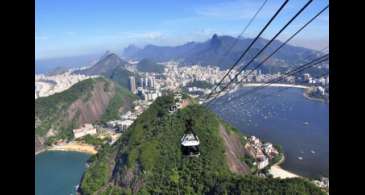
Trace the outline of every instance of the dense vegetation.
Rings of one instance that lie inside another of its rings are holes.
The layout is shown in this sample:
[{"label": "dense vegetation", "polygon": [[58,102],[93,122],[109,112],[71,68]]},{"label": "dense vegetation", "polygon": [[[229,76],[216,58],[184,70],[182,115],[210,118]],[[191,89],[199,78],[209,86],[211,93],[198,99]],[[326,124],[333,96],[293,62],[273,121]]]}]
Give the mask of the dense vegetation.
[{"label": "dense vegetation", "polygon": [[84,80],[77,83],[65,91],[46,97],[42,97],[35,100],[35,134],[38,136],[45,137],[50,128],[56,134],[48,138],[44,144],[49,145],[60,139],[64,139],[68,140],[74,137],[73,136],[72,129],[77,128],[81,125],[79,123],[80,110],[77,110],[73,118],[69,116],[69,108],[75,101],[80,100],[85,103],[89,102],[96,83],[104,85],[102,93],[109,93],[114,90],[115,94],[111,99],[107,107],[100,120],[101,121],[105,121],[117,118],[121,107],[128,109],[131,104],[131,100],[135,97],[126,89],[114,84],[109,80],[100,77],[98,78],[93,78]]},{"label": "dense vegetation", "polygon": [[[138,192],[140,194],[253,194],[322,194],[320,190],[307,181],[300,179],[281,180],[275,179],[265,179],[253,176],[238,176],[231,173],[225,160],[224,146],[218,131],[220,120],[216,115],[202,106],[196,105],[191,105],[173,114],[168,114],[168,109],[173,101],[173,96],[164,96],[156,100],[132,125],[127,131],[108,152],[104,152],[105,156],[101,154],[97,157],[93,157],[92,164],[85,174],[81,185],[82,193],[87,194],[107,194],[112,193],[129,194]],[[187,119],[193,119],[193,128],[200,140],[200,156],[191,158],[182,156],[180,148],[180,139],[185,131],[185,123]],[[106,166],[115,163],[113,172]],[[117,151],[116,155],[111,157],[110,154]],[[236,131],[233,127],[227,131]]]},{"label": "dense vegetation", "polygon": [[135,76],[137,81],[138,77],[136,75],[130,72],[123,67],[118,67],[113,70],[113,71],[103,74],[106,77],[112,80],[121,86],[127,89],[129,89],[129,77],[131,76]]},{"label": "dense vegetation", "polygon": [[109,178],[110,173],[112,169],[113,164],[111,160],[113,155],[112,148],[112,147],[107,144],[104,144],[102,148],[100,149],[96,155],[92,156],[89,162],[91,164],[87,171],[85,173],[83,177],[81,185],[82,185],[82,193],[85,194],[91,194],[99,189],[106,184]]},{"label": "dense vegetation", "polygon": [[41,97],[35,100],[35,108],[36,126],[35,131],[36,135],[42,136],[46,134],[48,130],[52,127],[61,130],[61,132],[65,132],[67,136],[66,130],[72,128],[74,124],[72,123],[65,126],[63,119],[64,117],[62,116],[67,108],[75,101],[80,98],[87,99],[89,96],[97,79],[88,79],[78,83],[74,85],[69,89],[59,93],[46,97]]},{"label": "dense vegetation", "polygon": [[120,112],[119,112],[121,108],[126,108],[131,106],[131,100],[135,99],[136,97],[126,89],[122,87],[116,86],[116,92],[113,98],[111,99],[109,104],[101,118],[101,122],[105,122],[104,123],[108,121],[118,119],[120,115]]},{"label": "dense vegetation", "polygon": [[194,87],[206,89],[207,88],[212,88],[213,86],[212,84],[206,81],[193,80],[195,81],[191,82],[187,83],[188,84],[184,87]]},{"label": "dense vegetation", "polygon": [[156,62],[153,61],[149,59],[143,59],[137,64],[137,68],[139,71],[146,72],[153,72],[162,73],[164,70],[164,66],[156,63]]}]

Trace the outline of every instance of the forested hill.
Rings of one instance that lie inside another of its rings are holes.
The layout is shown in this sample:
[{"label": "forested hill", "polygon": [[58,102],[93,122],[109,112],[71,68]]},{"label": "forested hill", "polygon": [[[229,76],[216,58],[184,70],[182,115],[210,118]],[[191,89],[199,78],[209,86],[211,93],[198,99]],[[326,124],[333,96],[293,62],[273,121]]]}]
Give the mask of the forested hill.
[{"label": "forested hill", "polygon": [[73,71],[75,72],[72,72],[76,74],[95,75],[102,75],[105,77],[114,81],[121,86],[127,88],[128,90],[129,86],[129,76],[138,76],[131,72],[126,69],[125,67],[128,63],[120,58],[119,56],[113,53],[107,52],[100,58],[100,60],[92,66],[86,69]]},{"label": "forested hill", "polygon": [[[96,155],[91,157],[90,166],[86,171],[81,182],[80,190],[81,194],[324,194],[316,187],[307,181],[300,179],[288,179],[284,180],[274,179],[265,179],[250,175],[250,173],[238,174],[232,173],[225,154],[226,150],[224,142],[219,132],[223,122],[214,113],[199,105],[191,105],[171,115],[167,110],[173,101],[173,96],[164,96],[157,99],[129,128],[113,146],[105,145]],[[183,156],[180,149],[180,139],[183,135],[185,130],[185,123],[187,119],[193,119],[193,128],[200,140],[200,156],[191,158]],[[229,134],[238,134],[233,128],[224,124]]]},{"label": "forested hill", "polygon": [[121,87],[109,80],[101,77],[99,78],[92,78],[81,81],[77,83],[70,88],[62,92],[46,97],[42,97],[35,100],[35,137],[36,152],[42,148],[43,144],[47,144],[59,139],[71,139],[73,136],[72,129],[78,128],[85,123],[92,123],[102,121],[106,121],[114,119],[119,116],[118,112],[121,110],[129,110],[135,97],[126,89]]}]

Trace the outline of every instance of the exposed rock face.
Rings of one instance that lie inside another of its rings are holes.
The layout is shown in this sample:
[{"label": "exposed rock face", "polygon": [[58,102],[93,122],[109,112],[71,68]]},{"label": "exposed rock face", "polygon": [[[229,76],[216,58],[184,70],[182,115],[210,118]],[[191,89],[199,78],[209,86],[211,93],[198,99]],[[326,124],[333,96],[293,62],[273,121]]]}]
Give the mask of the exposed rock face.
[{"label": "exposed rock face", "polygon": [[37,153],[44,149],[43,143],[43,139],[41,137],[37,136],[35,138],[35,153]]},{"label": "exposed rock face", "polygon": [[110,88],[114,89],[107,92],[104,91],[104,83],[100,82],[97,82],[94,86],[94,88],[89,99],[86,101],[82,100],[84,99],[79,99],[73,103],[71,105],[67,110],[67,116],[70,121],[74,119],[75,118],[77,118],[77,126],[80,126],[85,123],[92,123],[100,119],[111,99],[114,95],[115,93],[114,86],[115,88],[114,84],[111,83],[112,87]]},{"label": "exposed rock face", "polygon": [[223,141],[225,148],[225,152],[227,163],[229,167],[229,168],[233,173],[242,174],[248,174],[249,172],[249,167],[239,159],[245,156],[245,151],[243,146],[240,141],[240,138],[236,135],[232,133],[230,135],[225,128],[221,123],[219,126],[219,133]]},{"label": "exposed rock face", "polygon": [[[84,123],[93,123],[101,120],[111,101],[121,89],[116,84],[109,80],[102,78],[95,78],[79,82],[79,86],[74,86],[64,92],[54,95],[58,97],[54,97],[50,96],[36,101],[43,101],[41,102],[36,102],[36,115],[35,120],[36,126],[35,149],[36,153],[45,148],[44,145],[50,137],[67,135],[70,136],[72,129],[81,127]],[[117,110],[124,110],[130,108],[131,98],[127,95],[122,99],[123,103],[117,105],[122,107]]]}]

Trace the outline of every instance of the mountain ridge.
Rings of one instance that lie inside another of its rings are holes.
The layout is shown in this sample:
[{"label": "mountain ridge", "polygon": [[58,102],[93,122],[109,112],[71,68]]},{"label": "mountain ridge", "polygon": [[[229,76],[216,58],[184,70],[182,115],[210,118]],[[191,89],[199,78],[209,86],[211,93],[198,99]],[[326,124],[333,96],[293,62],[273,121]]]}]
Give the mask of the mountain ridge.
[{"label": "mountain ridge", "polygon": [[[123,54],[128,58],[140,60],[146,58],[159,62],[173,60],[181,62],[184,65],[200,64],[204,66],[211,65],[219,66],[220,68],[225,69],[229,68],[238,58],[244,50],[250,43],[253,39],[249,38],[242,38],[238,39],[231,36],[225,35],[219,36],[215,34],[209,39],[202,42],[190,42],[176,46],[167,46],[147,45],[143,48],[128,47],[123,50]],[[291,45],[286,45],[281,49],[265,63],[266,66],[281,67],[287,67],[299,63],[306,62],[306,58],[309,56],[320,53],[319,51]],[[256,54],[258,50],[262,48],[269,40],[260,37],[247,54],[247,56],[252,56]],[[256,63],[265,56],[269,55],[273,51],[282,43],[280,41],[275,40],[270,45],[254,63]],[[252,58],[246,56],[241,63],[245,63]],[[236,42],[236,44],[226,56],[227,50]]]},{"label": "mountain ridge", "polygon": [[78,70],[73,72],[75,74],[97,75],[101,75],[105,77],[114,81],[121,86],[126,88],[129,89],[129,78],[130,76],[134,76],[138,77],[136,74],[131,72],[126,69],[126,65],[130,64],[126,61],[122,59],[116,54],[112,52],[108,51],[106,51],[104,55],[100,57],[99,61],[97,62],[92,66],[86,69],[82,70]]}]

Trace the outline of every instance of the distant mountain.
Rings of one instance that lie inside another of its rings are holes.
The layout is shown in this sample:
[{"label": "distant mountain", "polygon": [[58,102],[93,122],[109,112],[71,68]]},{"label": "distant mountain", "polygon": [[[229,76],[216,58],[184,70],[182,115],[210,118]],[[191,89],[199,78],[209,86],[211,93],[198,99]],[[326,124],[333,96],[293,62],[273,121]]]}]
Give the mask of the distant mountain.
[{"label": "distant mountain", "polygon": [[102,75],[109,79],[113,80],[121,86],[126,87],[124,88],[129,88],[129,76],[133,76],[132,75],[136,76],[135,74],[127,70],[125,66],[129,63],[123,60],[117,55],[108,51],[91,67],[83,70],[78,70],[73,72],[76,74],[97,75]]},{"label": "distant mountain", "polygon": [[164,70],[164,66],[159,64],[150,59],[145,59],[147,58],[143,59],[137,64],[137,68],[139,71],[146,72],[155,72],[162,73]]},{"label": "distant mountain", "polygon": [[[178,61],[185,65],[200,64],[204,66],[209,65],[216,65],[223,69],[229,68],[237,60],[244,50],[250,43],[253,39],[247,38],[237,39],[230,36],[219,36],[214,34],[211,39],[204,42],[191,42],[178,46],[173,47],[169,46],[164,46],[146,45],[143,49],[139,49],[134,46],[130,46],[124,49],[123,53],[127,58],[140,60],[146,58],[159,62],[173,60]],[[319,55],[319,52],[314,50],[290,45],[286,45],[267,61],[265,65],[271,67],[276,67],[273,69],[266,69],[269,70],[275,70],[275,68],[285,68],[306,61],[303,59],[313,55]],[[242,62],[247,63],[268,41],[268,40],[260,38],[249,51]],[[280,41],[275,41],[261,54],[259,59],[255,61],[256,63],[261,61],[265,57],[275,50],[281,43]],[[236,46],[225,56],[228,49],[237,41]]]},{"label": "distant mountain", "polygon": [[35,100],[35,133],[36,137],[35,142],[36,151],[41,150],[45,144],[50,143],[54,140],[61,139],[69,139],[73,137],[72,129],[79,127],[85,123],[92,123],[100,121],[106,121],[117,118],[119,116],[118,111],[125,110],[123,111],[130,110],[134,97],[128,90],[115,84],[109,80],[102,78],[93,78],[91,79],[83,80],[64,91],[50,96],[39,98]]},{"label": "distant mountain", "polygon": [[137,52],[141,50],[141,49],[136,46],[132,44],[133,45],[130,45],[124,49],[123,54],[124,55],[128,56],[132,56],[136,54]]},{"label": "distant mountain", "polygon": [[76,71],[74,72],[77,73],[88,75],[107,75],[111,74],[114,70],[115,69],[119,67],[123,67],[129,62],[127,62],[123,60],[117,55],[113,53],[111,53],[107,51],[106,54],[103,55],[98,62],[91,67],[87,69]]}]

